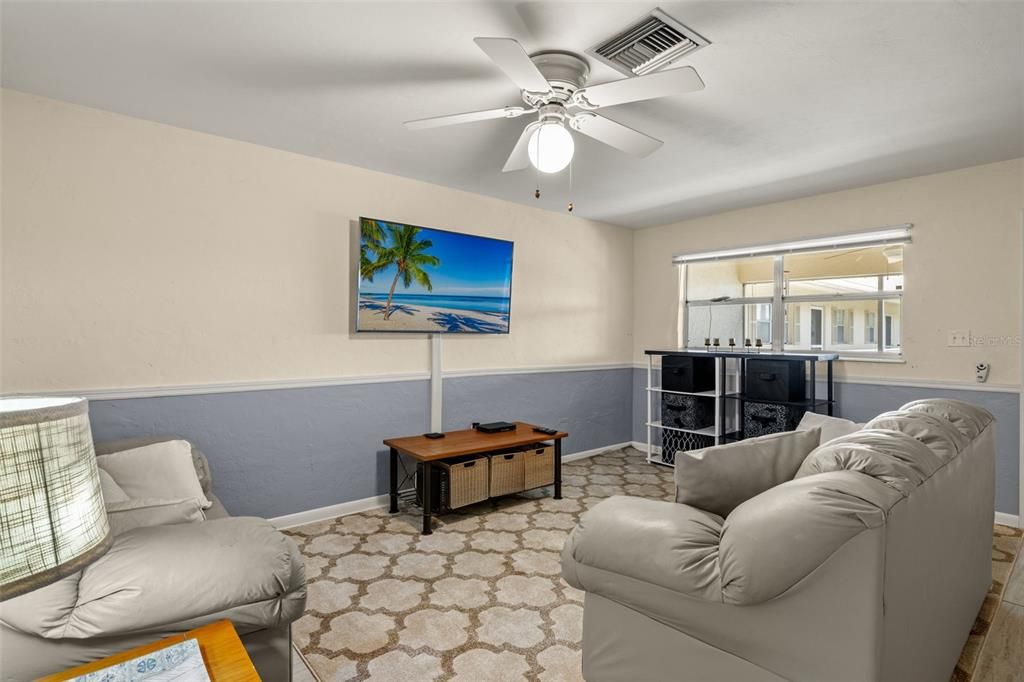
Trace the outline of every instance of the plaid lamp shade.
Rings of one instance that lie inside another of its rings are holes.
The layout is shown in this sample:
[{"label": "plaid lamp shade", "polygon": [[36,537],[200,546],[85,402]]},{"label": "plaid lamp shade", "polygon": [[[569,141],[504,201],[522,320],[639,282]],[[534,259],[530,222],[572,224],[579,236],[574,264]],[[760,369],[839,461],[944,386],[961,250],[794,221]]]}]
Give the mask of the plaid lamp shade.
[{"label": "plaid lamp shade", "polygon": [[0,398],[0,566],[0,601],[31,591],[76,572],[104,554],[112,543],[98,473],[88,417],[87,401],[80,398]]}]

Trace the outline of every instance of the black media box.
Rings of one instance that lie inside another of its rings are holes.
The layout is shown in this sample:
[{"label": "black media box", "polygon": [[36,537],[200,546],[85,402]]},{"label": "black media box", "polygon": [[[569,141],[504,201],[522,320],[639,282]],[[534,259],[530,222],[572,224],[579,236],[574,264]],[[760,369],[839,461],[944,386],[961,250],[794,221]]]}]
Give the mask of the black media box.
[{"label": "black media box", "polygon": [[478,424],[475,428],[479,431],[485,433],[495,433],[512,431],[516,430],[516,425],[512,423],[501,421],[497,422]]}]

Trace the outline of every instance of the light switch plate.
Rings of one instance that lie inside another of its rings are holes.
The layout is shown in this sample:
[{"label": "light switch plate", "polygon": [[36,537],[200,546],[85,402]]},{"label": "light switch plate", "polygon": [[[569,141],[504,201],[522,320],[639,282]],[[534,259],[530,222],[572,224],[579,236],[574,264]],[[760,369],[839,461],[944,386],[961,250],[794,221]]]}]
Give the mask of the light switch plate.
[{"label": "light switch plate", "polygon": [[969,329],[955,329],[948,332],[948,340],[947,345],[950,347],[971,347],[971,333]]}]

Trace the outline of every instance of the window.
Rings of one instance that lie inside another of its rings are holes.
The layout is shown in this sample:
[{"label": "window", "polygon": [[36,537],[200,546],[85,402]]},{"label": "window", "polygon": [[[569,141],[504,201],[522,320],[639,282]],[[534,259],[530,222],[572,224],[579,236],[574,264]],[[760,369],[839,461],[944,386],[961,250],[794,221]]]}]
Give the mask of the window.
[{"label": "window", "polygon": [[757,339],[767,340],[771,339],[771,304],[755,304],[747,307],[745,318],[747,323],[746,332],[744,338],[753,341]]},{"label": "window", "polygon": [[801,309],[799,305],[787,306],[785,310],[786,326],[786,333],[784,341],[785,345],[797,344],[801,334]]},{"label": "window", "polygon": [[833,332],[832,345],[845,345],[852,343],[852,332],[851,328],[852,320],[852,311],[847,309],[832,307]]},{"label": "window", "polygon": [[703,347],[705,338],[719,338],[725,347],[729,338],[761,341],[766,348],[795,351],[832,350],[844,357],[899,357],[902,351],[901,330],[904,281],[903,269],[904,245],[909,242],[909,226],[887,230],[881,238],[873,238],[882,232],[838,238],[841,248],[821,240],[768,247],[675,257],[675,262],[684,266],[683,288],[685,316],[682,324],[687,347]]}]

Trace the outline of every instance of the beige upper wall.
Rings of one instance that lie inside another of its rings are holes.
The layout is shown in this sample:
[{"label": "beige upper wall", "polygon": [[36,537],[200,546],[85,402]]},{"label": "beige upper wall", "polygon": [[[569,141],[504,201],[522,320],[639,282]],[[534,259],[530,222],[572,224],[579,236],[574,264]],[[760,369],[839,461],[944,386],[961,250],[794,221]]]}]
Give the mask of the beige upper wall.
[{"label": "beige upper wall", "polygon": [[[842,362],[837,365],[838,376],[926,381],[974,382],[974,363],[991,362],[990,384],[1017,384],[1019,380],[1021,241],[1021,211],[1024,206],[1024,158],[1010,161],[741,210],[638,231],[634,237],[634,360],[644,360],[644,348],[675,348],[678,310],[676,267],[671,264],[672,254],[758,244],[863,230],[896,224],[913,223],[913,243],[907,247],[904,264],[906,283],[903,336],[905,364]],[[947,348],[948,330],[969,328],[974,335],[997,340],[997,345],[967,348]]]},{"label": "beige upper wall", "polygon": [[429,347],[426,335],[357,335],[350,332],[351,220],[367,215],[514,240],[515,254],[511,335],[445,338],[444,366],[451,370],[630,362],[632,234],[623,229],[424,183],[9,91],[3,91],[2,320],[2,389],[9,392],[132,387],[419,372],[429,368]]}]

